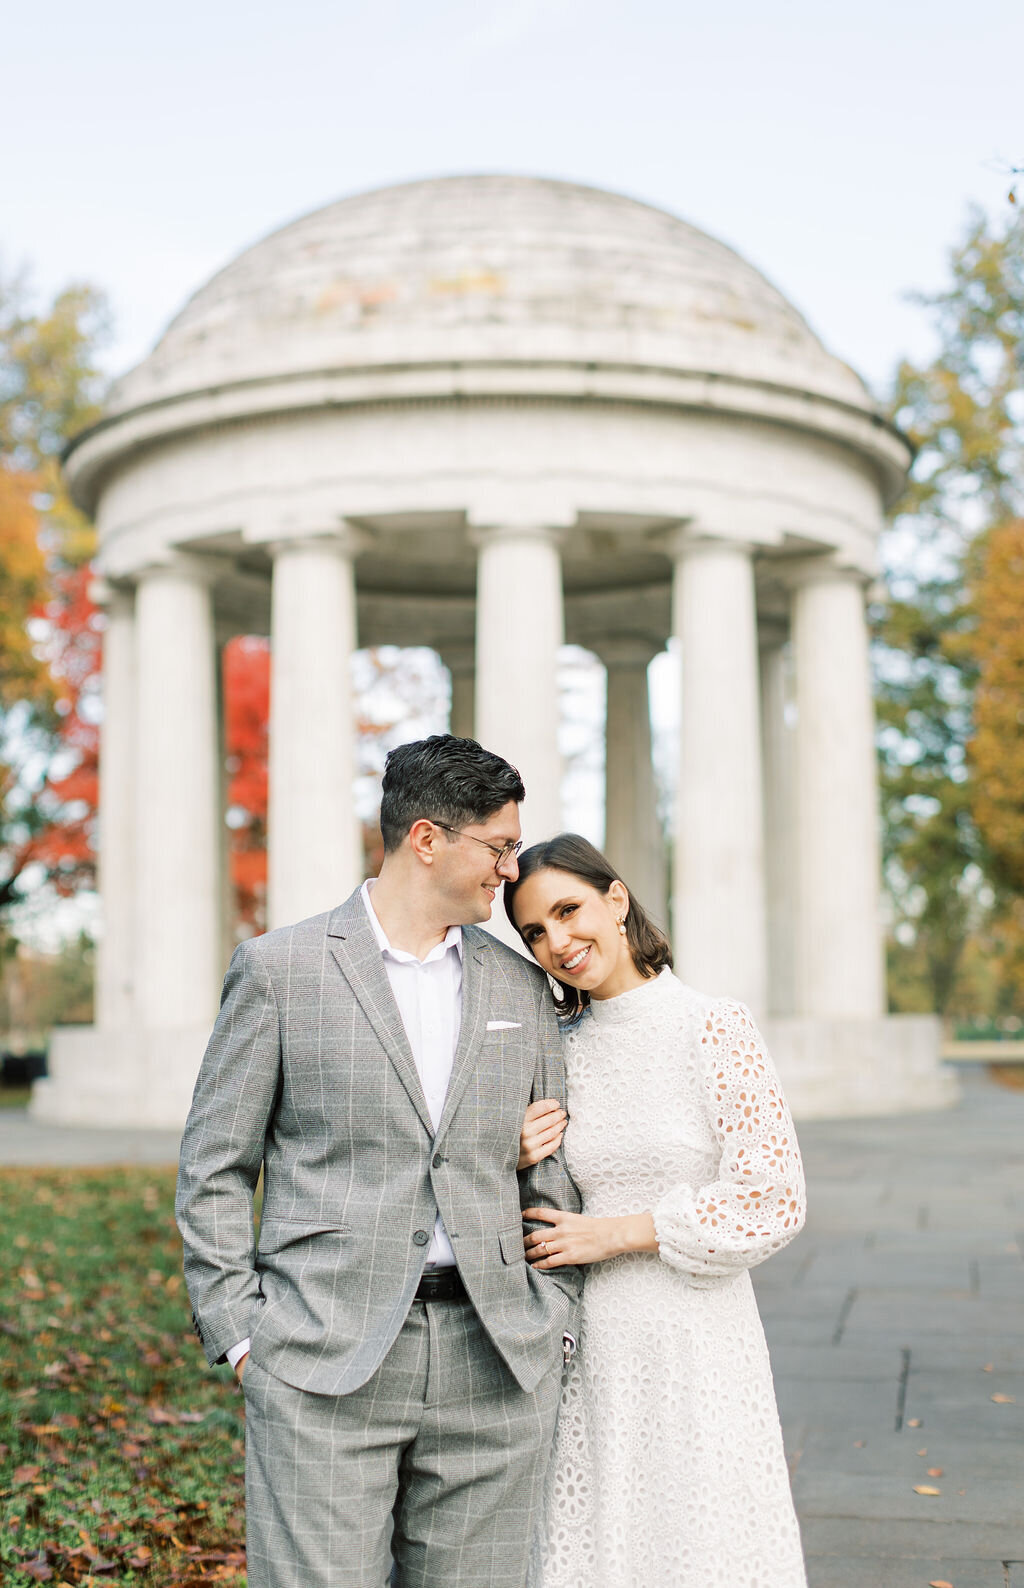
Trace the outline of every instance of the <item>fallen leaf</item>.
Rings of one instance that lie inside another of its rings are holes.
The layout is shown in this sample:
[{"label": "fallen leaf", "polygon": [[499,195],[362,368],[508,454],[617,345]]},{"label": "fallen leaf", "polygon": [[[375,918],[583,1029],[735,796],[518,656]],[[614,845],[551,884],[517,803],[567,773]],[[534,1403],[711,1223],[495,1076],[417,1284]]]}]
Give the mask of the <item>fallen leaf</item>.
[{"label": "fallen leaf", "polygon": [[992,1363],[983,1364],[982,1371],[989,1373],[994,1370],[994,1364]]},{"label": "fallen leaf", "polygon": [[929,1583],[928,1588],[953,1588],[953,1584],[945,1580],[934,1580]]},{"label": "fallen leaf", "polygon": [[13,1474],[13,1480],[16,1484],[26,1482],[34,1482],[39,1476],[41,1469],[38,1465],[23,1465],[15,1468]]},{"label": "fallen leaf", "polygon": [[854,1442],[854,1448],[864,1448],[865,1442],[866,1441],[860,1440]]},{"label": "fallen leaf", "polygon": [[53,1571],[44,1557],[40,1556],[22,1563],[21,1570],[34,1581],[41,1582],[51,1581],[53,1577]]},{"label": "fallen leaf", "polygon": [[916,1418],[908,1420],[908,1427],[913,1428],[917,1428],[921,1426],[921,1420]]},{"label": "fallen leaf", "polygon": [[927,1454],[927,1447],[917,1450],[917,1455],[920,1457],[925,1457]]},{"label": "fallen leaf", "polygon": [[990,1400],[997,1404],[1016,1404],[1014,1397],[1000,1393],[996,1393],[990,1396]]},{"label": "fallen leaf", "polygon": [[938,1478],[944,1476],[944,1470],[940,1467],[935,1467],[927,1469],[927,1476],[934,1478]]},{"label": "fallen leaf", "polygon": [[920,1495],[927,1496],[937,1496],[941,1494],[941,1490],[932,1486],[924,1485],[918,1485],[914,1487],[914,1492]]}]

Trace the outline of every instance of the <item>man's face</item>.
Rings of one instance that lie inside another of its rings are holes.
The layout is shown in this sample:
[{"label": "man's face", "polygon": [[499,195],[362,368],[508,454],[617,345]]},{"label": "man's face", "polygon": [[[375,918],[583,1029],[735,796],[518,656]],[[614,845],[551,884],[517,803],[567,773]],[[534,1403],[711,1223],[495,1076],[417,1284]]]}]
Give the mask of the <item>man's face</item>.
[{"label": "man's face", "polygon": [[481,822],[467,824],[456,834],[442,829],[442,842],[436,846],[434,863],[435,883],[445,896],[446,918],[450,925],[482,922],[489,919],[497,890],[504,880],[515,880],[519,873],[515,854],[499,864],[497,852],[506,845],[520,840],[521,832],[518,803],[511,800],[498,812]]}]

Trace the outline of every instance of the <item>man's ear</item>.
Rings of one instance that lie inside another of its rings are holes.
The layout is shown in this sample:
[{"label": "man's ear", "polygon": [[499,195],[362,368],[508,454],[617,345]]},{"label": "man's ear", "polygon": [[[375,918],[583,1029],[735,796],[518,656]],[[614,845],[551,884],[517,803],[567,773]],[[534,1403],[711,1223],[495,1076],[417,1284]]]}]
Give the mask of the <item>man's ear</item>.
[{"label": "man's ear", "polygon": [[416,821],[410,827],[407,840],[414,856],[424,864],[432,865],[434,857],[434,850],[440,836],[439,831],[430,820],[424,818]]}]

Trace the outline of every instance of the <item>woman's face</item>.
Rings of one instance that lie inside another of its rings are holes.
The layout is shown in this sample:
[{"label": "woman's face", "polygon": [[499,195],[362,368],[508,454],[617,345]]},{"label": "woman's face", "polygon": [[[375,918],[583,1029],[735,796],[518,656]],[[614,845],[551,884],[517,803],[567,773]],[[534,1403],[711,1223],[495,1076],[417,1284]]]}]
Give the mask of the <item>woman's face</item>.
[{"label": "woman's face", "polygon": [[617,923],[629,913],[629,895],[622,882],[614,882],[606,895],[569,872],[546,868],[531,875],[518,888],[512,905],[516,924],[528,947],[544,970],[563,983],[584,989],[597,998],[612,997],[643,980],[636,969],[625,937]]}]

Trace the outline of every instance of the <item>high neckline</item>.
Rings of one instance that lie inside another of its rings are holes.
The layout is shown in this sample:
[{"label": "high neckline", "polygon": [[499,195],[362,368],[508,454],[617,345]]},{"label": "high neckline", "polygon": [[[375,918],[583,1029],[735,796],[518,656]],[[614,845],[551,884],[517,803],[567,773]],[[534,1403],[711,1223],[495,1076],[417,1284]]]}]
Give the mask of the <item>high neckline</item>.
[{"label": "high neckline", "polygon": [[642,1012],[645,1001],[654,998],[660,1000],[669,990],[674,979],[671,969],[665,965],[656,976],[631,989],[614,997],[601,1000],[591,999],[588,1007],[590,1015],[599,1023],[612,1023],[632,1018]]}]

